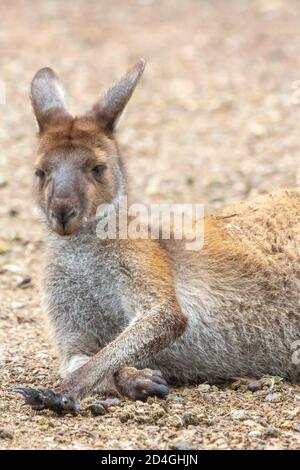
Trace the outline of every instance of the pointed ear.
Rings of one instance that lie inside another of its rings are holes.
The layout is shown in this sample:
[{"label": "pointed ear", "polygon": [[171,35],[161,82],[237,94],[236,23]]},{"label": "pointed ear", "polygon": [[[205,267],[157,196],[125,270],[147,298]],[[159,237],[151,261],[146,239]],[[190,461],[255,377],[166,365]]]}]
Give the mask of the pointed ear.
[{"label": "pointed ear", "polygon": [[40,131],[43,131],[45,127],[59,122],[63,119],[70,116],[67,110],[67,107],[65,91],[54,71],[50,68],[47,67],[39,70],[33,78],[31,84],[31,99],[34,112]]},{"label": "pointed ear", "polygon": [[110,132],[114,130],[119,119],[124,109],[132,95],[140,79],[145,67],[145,61],[141,58],[138,63],[133,68],[128,71],[126,75],[107,91],[102,97],[94,106],[88,116],[94,116],[102,128]]}]

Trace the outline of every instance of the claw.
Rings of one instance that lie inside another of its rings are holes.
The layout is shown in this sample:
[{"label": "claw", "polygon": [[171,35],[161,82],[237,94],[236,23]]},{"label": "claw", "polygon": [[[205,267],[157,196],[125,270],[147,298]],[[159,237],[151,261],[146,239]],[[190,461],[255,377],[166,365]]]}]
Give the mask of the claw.
[{"label": "claw", "polygon": [[[58,414],[72,413],[73,415],[81,414],[85,411],[79,405],[73,398],[43,387],[39,387],[36,389],[28,387],[15,387],[14,391],[21,394],[25,400],[25,404],[29,405],[32,409],[40,411],[44,409],[48,409]],[[105,414],[107,409],[112,406],[116,406],[120,404],[120,401],[117,397],[112,399],[100,400],[90,404],[86,409],[90,411],[95,416]]]},{"label": "claw", "polygon": [[18,393],[22,395],[24,399],[26,404],[30,405],[34,410],[41,410],[45,408],[45,406],[39,392],[35,389],[27,387],[17,387],[13,390],[17,393]]},{"label": "claw", "polygon": [[57,393],[50,389],[42,387],[39,387],[38,390],[40,392],[45,408],[49,409],[57,413],[68,413],[68,412],[77,414],[80,410],[79,406],[72,397],[68,397],[59,393]]},{"label": "claw", "polygon": [[38,410],[47,409],[51,410],[58,414],[67,413],[77,414],[81,412],[81,408],[75,401],[73,398],[65,396],[55,392],[50,389],[42,387],[37,389],[21,387],[16,387],[15,391],[23,396],[26,404],[30,405],[34,410]]}]

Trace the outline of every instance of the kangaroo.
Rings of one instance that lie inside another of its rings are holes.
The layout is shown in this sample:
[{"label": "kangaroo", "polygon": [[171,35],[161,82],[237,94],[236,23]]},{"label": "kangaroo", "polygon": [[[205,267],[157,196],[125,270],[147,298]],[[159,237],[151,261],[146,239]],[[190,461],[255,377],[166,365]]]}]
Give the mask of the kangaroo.
[{"label": "kangaroo", "polygon": [[[278,375],[292,381],[298,381],[300,367],[293,358],[293,349],[300,339],[300,191],[295,189],[259,197],[253,201],[241,203],[204,216],[204,244],[200,251],[185,250],[185,240],[145,239],[100,239],[96,236],[97,206],[108,202],[117,208],[121,197],[128,194],[125,167],[115,136],[116,123],[129,100],[144,70],[144,61],[140,60],[124,77],[109,89],[86,115],[74,118],[68,111],[64,90],[56,74],[49,68],[40,69],[32,80],[31,91],[32,105],[39,129],[39,146],[35,173],[37,201],[48,230],[48,252],[44,278],[44,305],[60,360],[61,386],[47,398],[47,406],[62,396],[67,409],[91,392],[114,392],[134,399],[145,400],[149,396],[167,397],[168,384],[213,383],[244,376],[259,378],[264,374]],[[28,403],[46,403],[44,392],[34,390],[34,395],[22,392]]]}]

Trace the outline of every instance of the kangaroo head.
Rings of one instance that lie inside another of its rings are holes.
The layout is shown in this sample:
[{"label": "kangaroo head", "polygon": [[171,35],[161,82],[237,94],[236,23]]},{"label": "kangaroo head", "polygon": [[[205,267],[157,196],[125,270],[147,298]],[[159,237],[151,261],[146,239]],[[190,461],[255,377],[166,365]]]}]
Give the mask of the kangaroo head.
[{"label": "kangaroo head", "polygon": [[64,90],[55,73],[49,68],[44,68],[38,71],[31,82],[31,98],[34,112],[39,128],[39,148],[35,172],[37,201],[46,217],[49,227],[60,235],[71,235],[83,224],[96,214],[97,208],[100,204],[113,202],[119,196],[125,192],[125,178],[122,163],[114,135],[114,131],[117,121],[130,98],[144,70],[144,61],[140,60],[123,78],[107,91],[88,113],[81,117],[74,117],[68,112]]}]

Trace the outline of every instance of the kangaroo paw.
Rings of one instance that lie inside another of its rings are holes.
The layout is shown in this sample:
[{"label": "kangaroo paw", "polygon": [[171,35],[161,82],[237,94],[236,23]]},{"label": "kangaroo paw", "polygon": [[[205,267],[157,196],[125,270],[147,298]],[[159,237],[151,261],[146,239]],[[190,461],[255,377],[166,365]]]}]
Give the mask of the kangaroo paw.
[{"label": "kangaroo paw", "polygon": [[132,367],[125,367],[116,373],[115,378],[116,386],[119,392],[124,395],[133,400],[137,400],[146,401],[149,396],[156,396],[165,399],[168,394],[168,387],[167,383],[159,370],[144,369],[140,370]]},{"label": "kangaroo paw", "polygon": [[16,387],[14,392],[20,393],[23,397],[26,404],[30,405],[32,409],[37,410],[48,409],[53,411],[58,414],[68,413],[77,414],[81,412],[80,406],[75,401],[73,398],[65,396],[50,389],[42,387],[36,389],[27,387]]}]

